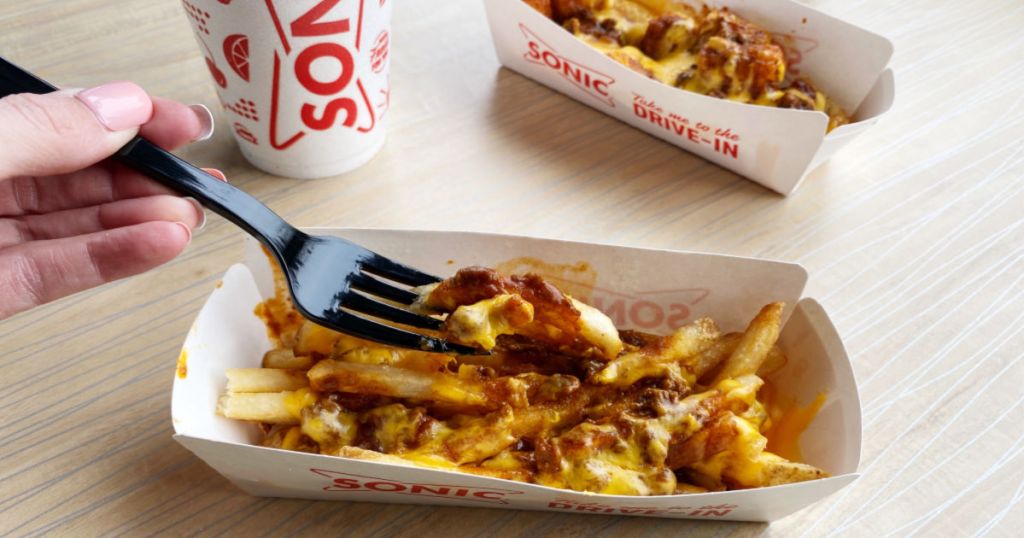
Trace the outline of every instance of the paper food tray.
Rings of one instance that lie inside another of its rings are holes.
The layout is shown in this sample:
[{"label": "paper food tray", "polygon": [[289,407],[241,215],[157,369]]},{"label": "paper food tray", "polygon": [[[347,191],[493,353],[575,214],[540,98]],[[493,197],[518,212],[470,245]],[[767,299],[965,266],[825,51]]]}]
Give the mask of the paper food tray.
[{"label": "paper food tray", "polygon": [[753,0],[707,1],[708,6],[726,6],[769,31],[800,60],[790,60],[790,70],[810,76],[816,86],[853,114],[854,123],[838,127],[826,135],[828,117],[822,112],[769,107],[732,102],[674,88],[630,70],[581,41],[521,0],[484,0],[496,53],[504,66],[613,117],[785,195],[791,193],[809,173],[876,122],[894,102],[895,86],[892,70],[886,68],[894,48],[886,38],[790,0]]},{"label": "paper food tray", "polygon": [[728,520],[769,521],[783,517],[850,484],[857,477],[861,440],[861,409],[851,366],[839,337],[821,306],[811,298],[801,298],[806,280],[804,268],[793,264],[718,255],[643,249],[488,234],[417,231],[320,229],[313,232],[341,236],[410,265],[447,277],[462,266],[475,264],[538,271],[578,297],[607,311],[618,326],[666,334],[679,325],[702,316],[713,317],[724,331],[740,330],[765,303],[782,299],[788,306],[779,344],[790,359],[784,368],[768,377],[779,390],[806,406],[820,391],[828,395],[825,403],[802,436],[800,446],[806,461],[832,473],[831,478],[767,488],[698,494],[644,497],[589,494],[469,474],[257,447],[259,436],[256,426],[216,415],[217,401],[225,386],[225,367],[259,367],[263,353],[270,347],[264,323],[253,314],[256,304],[273,293],[270,267],[256,241],[249,240],[245,264],[232,265],[202,308],[184,343],[182,368],[174,380],[172,410],[175,439],[246,492],[254,495],[335,500],[493,507],[566,512]]}]

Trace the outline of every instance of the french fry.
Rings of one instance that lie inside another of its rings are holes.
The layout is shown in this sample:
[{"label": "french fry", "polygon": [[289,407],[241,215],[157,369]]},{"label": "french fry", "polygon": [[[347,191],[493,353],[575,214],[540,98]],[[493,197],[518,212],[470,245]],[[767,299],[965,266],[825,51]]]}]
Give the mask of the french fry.
[{"label": "french fry", "polygon": [[728,411],[714,418],[708,425],[679,443],[675,443],[670,446],[665,465],[672,469],[677,469],[698,463],[726,450],[734,440],[738,433],[733,423],[734,415]]},{"label": "french fry", "polygon": [[681,443],[670,446],[666,462],[669,468],[677,469],[685,467],[693,469],[702,475],[700,483],[722,488],[727,484],[736,484],[746,487],[764,487],[814,479],[828,476],[827,472],[807,464],[792,462],[765,450],[767,441],[752,424],[729,411],[725,411],[700,430]]},{"label": "french fry", "polygon": [[317,452],[319,447],[318,445],[303,437],[303,433],[300,427],[286,424],[277,424],[272,426],[265,436],[263,446],[288,450],[307,452]]},{"label": "french fry", "polygon": [[456,361],[449,355],[411,350],[398,350],[369,344],[352,347],[347,339],[341,339],[337,343],[330,357],[344,362],[385,365],[421,372],[434,373],[444,371]]},{"label": "french fry", "polygon": [[[663,375],[674,365],[678,371],[679,362],[698,354],[712,346],[719,337],[719,331],[714,322],[707,318],[702,318],[692,323],[684,326],[671,335],[651,346],[647,346],[635,351],[626,353],[614,359],[592,377],[594,382],[621,387],[627,387],[645,377],[655,377]],[[690,383],[694,381],[691,373]]]},{"label": "french fry", "polygon": [[709,377],[713,379],[724,362],[735,350],[742,336],[742,333],[729,333],[724,335],[701,353],[691,358],[687,361],[689,369],[694,372],[695,378],[702,383],[709,384],[705,378]]},{"label": "french fry", "polygon": [[510,426],[514,419],[513,410],[507,406],[501,410],[481,417],[462,417],[449,434],[431,443],[426,444],[422,449],[423,452],[444,454],[448,459],[458,464],[477,463],[498,454],[515,443],[518,439],[512,433]]},{"label": "french fry", "polygon": [[705,488],[695,485],[680,481],[681,482],[677,482],[676,488],[673,493],[677,495],[684,494],[707,493],[709,490]]},{"label": "french fry", "polygon": [[326,358],[316,364],[308,373],[312,387],[321,392],[349,392],[433,401],[459,407],[471,412],[478,409],[498,409],[504,402],[519,408],[526,404],[525,387],[522,382],[507,377],[484,381],[461,379],[450,374],[418,372],[384,365],[349,363]]},{"label": "french fry", "polygon": [[759,483],[760,487],[779,485],[818,479],[830,476],[827,472],[814,466],[804,463],[790,461],[769,452],[763,452],[758,460],[762,467],[762,475]]},{"label": "french fry", "polygon": [[788,361],[788,360],[783,351],[775,344],[770,350],[765,360],[757,371],[758,375],[762,376],[768,376],[784,367]]},{"label": "french fry", "polygon": [[458,471],[524,482],[534,482],[536,473],[533,469],[533,451],[517,451],[508,449],[478,464],[459,466]]},{"label": "french fry", "polygon": [[279,392],[275,393],[228,393],[222,396],[218,403],[218,413],[227,418],[275,424],[299,424],[299,417],[290,411],[288,401],[291,392]]},{"label": "french fry", "polygon": [[455,466],[449,462],[443,460],[431,461],[413,461],[396,455],[386,454],[353,446],[344,446],[339,448],[335,455],[347,458],[366,461],[373,461],[398,465],[415,467],[422,466],[440,468],[454,468]]},{"label": "french fry", "polygon": [[263,368],[227,369],[227,388],[217,407],[221,416],[263,423],[264,446],[397,464],[452,470],[598,493],[633,495],[677,494],[767,486],[821,478],[827,472],[768,452],[765,435],[772,398],[757,373],[767,374],[784,367],[787,359],[777,344],[784,304],[766,304],[742,333],[721,334],[713,320],[701,318],[665,337],[616,329],[605,314],[566,295],[536,275],[505,277],[485,268],[475,268],[421,292],[448,313],[447,330],[495,350],[492,355],[460,357],[388,347],[320,327],[297,316],[281,285],[277,296],[257,309],[279,346],[264,355]]},{"label": "french fry", "polygon": [[291,348],[277,348],[269,350],[265,353],[261,364],[263,368],[292,369],[306,370],[311,367],[313,363],[313,359],[308,356],[296,356]]},{"label": "french fry", "polygon": [[748,374],[756,373],[777,341],[780,330],[782,312],[786,304],[779,302],[765,305],[750,323],[733,352],[710,385],[715,385],[725,379],[737,377]]},{"label": "french fry", "polygon": [[414,307],[420,310],[451,313],[446,323],[446,333],[463,341],[481,344],[487,349],[494,345],[499,334],[514,334],[521,335],[582,356],[595,356],[607,360],[614,358],[621,350],[623,346],[613,322],[601,311],[571,298],[536,274],[504,276],[489,268],[469,267],[460,270],[453,276],[430,288],[422,288],[420,293],[426,293]]},{"label": "french fry", "polygon": [[300,327],[297,332],[295,337],[296,341],[293,352],[297,355],[311,355],[315,353],[324,356],[329,355],[334,349],[337,342],[343,338],[351,338],[326,328],[310,321],[306,320]]},{"label": "french fry", "polygon": [[551,0],[525,0],[526,3],[547,17],[551,17],[553,12],[552,11],[552,7]]},{"label": "french fry", "polygon": [[227,378],[226,390],[230,393],[256,393],[289,391],[298,389],[309,385],[305,372],[300,370],[293,370],[269,368],[230,368],[225,371]]}]

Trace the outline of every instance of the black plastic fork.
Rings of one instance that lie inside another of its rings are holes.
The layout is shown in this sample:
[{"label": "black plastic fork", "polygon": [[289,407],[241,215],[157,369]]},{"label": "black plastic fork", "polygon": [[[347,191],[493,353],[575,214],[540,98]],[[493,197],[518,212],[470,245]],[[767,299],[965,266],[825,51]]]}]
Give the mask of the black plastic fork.
[{"label": "black plastic fork", "polygon": [[[425,316],[373,299],[369,294],[408,306],[418,298],[416,293],[377,278],[381,277],[407,286],[418,286],[438,282],[439,278],[394,261],[344,239],[328,236],[311,236],[295,228],[249,194],[219,180],[141,137],[136,137],[117,153],[113,159],[158,181],[178,192],[195,198],[260,241],[273,255],[282,267],[296,308],[307,318],[328,328],[384,344],[427,351],[477,354],[480,350],[392,326],[363,317],[355,312],[412,327],[433,330],[441,328],[441,320]],[[0,56],[0,97],[16,93],[49,93],[58,89]]]}]

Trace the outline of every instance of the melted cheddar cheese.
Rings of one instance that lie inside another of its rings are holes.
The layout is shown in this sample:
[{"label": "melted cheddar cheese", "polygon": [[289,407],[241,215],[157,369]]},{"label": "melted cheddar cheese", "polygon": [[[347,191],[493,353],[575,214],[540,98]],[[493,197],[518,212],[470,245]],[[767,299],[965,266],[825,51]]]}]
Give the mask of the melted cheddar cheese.
[{"label": "melted cheddar cheese", "polygon": [[816,88],[808,78],[793,75],[788,68],[785,49],[769,33],[726,8],[703,7],[699,11],[684,3],[664,0],[529,0],[530,4],[591,46],[632,70],[668,85],[704,95],[757,105],[820,111],[829,116],[828,131],[850,122],[850,117],[841,107]]},{"label": "melted cheddar cheese", "polygon": [[468,344],[475,344],[486,350],[493,349],[497,343],[497,336],[505,334],[514,334],[517,328],[533,321],[534,307],[517,295],[504,294],[472,304],[460,306],[448,317],[447,325],[449,332],[457,341]]},{"label": "melted cheddar cheese", "polygon": [[561,292],[535,274],[504,276],[485,268],[467,268],[441,283],[421,290],[421,307],[444,318],[442,336],[493,350],[490,356],[454,356],[388,347],[334,332],[296,317],[283,289],[257,309],[278,341],[263,361],[276,367],[228,370],[227,391],[217,409],[226,417],[263,422],[265,446],[481,474],[592,493],[620,495],[660,495],[754,487],[821,478],[825,471],[768,452],[767,430],[777,439],[795,438],[818,407],[780,415],[775,404],[781,399],[770,390],[761,395],[762,381],[755,372],[762,364],[774,369],[787,361],[775,344],[782,304],[766,305],[744,333],[722,334],[712,320],[702,317],[663,337],[618,330],[604,313]]}]

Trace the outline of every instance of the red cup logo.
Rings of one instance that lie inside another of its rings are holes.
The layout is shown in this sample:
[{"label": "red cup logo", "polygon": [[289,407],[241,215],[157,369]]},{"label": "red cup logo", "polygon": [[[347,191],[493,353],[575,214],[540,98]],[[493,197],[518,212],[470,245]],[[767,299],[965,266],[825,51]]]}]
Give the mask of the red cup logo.
[{"label": "red cup logo", "polygon": [[[297,142],[307,134],[307,130],[322,131],[339,127],[354,128],[359,132],[369,132],[376,126],[376,117],[363,83],[355,74],[355,54],[359,54],[361,49],[364,0],[321,0],[304,12],[291,20],[281,20],[272,0],[265,1],[281,42],[282,55],[275,51],[274,55],[270,126],[270,146],[282,151]],[[289,133],[278,133],[278,115],[294,113],[281,110],[281,95],[282,77],[287,77],[290,70],[306,95],[296,108],[302,129]],[[334,7],[356,4],[355,17],[339,16]],[[354,43],[347,45],[339,42],[342,36],[354,39]],[[382,50],[386,60],[387,46],[386,34]],[[328,64],[334,68],[325,69]]]},{"label": "red cup logo", "polygon": [[235,34],[227,36],[222,45],[224,56],[227,60],[229,67],[242,79],[247,82],[250,80],[249,61],[249,41],[247,36],[243,34]]},{"label": "red cup logo", "polygon": [[205,61],[209,71],[216,84],[222,88],[227,88],[227,79],[223,72],[219,69],[213,59],[206,56]]},{"label": "red cup logo", "polygon": [[258,140],[256,136],[247,128],[240,123],[237,122],[233,124],[234,130],[240,139],[244,140],[254,145],[258,145]]},{"label": "red cup logo", "polygon": [[388,58],[389,50],[389,36],[387,31],[382,31],[377,37],[371,51],[371,67],[374,73],[378,73],[382,71]]}]

